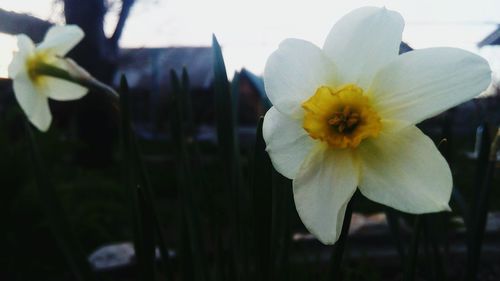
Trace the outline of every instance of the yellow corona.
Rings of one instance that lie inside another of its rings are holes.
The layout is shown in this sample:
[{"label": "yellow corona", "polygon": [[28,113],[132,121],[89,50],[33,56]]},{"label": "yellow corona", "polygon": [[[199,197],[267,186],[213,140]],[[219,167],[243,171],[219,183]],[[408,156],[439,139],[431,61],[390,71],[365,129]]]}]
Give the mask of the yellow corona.
[{"label": "yellow corona", "polygon": [[382,127],[381,119],[373,107],[371,99],[368,95],[363,94],[363,90],[359,87],[353,84],[348,84],[338,88],[334,88],[326,86],[322,86],[317,89],[314,95],[301,105],[305,112],[303,123],[303,128],[307,131],[311,138],[323,141],[333,148],[355,148],[365,139],[371,137],[377,137]]},{"label": "yellow corona", "polygon": [[46,52],[36,52],[28,56],[28,57],[26,61],[26,68],[29,76],[33,83],[39,85],[43,82],[42,76],[38,74],[37,68],[42,64],[49,64],[54,62],[55,61],[55,57],[51,57],[49,53],[50,52],[44,51]]}]

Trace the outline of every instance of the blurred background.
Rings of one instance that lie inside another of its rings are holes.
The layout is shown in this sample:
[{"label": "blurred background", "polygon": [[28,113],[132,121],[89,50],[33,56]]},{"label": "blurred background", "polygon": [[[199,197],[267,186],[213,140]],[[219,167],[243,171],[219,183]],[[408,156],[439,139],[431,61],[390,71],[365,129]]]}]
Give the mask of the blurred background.
[{"label": "blurred background", "polygon": [[[257,74],[261,74],[267,57],[284,38],[302,38],[321,46],[326,35],[332,26],[339,18],[355,8],[368,5],[386,7],[400,12],[406,21],[403,40],[414,48],[422,48],[440,46],[458,47],[478,53],[485,57],[495,70],[499,70],[498,51],[487,44],[477,45],[484,39],[497,29],[499,18],[498,10],[500,4],[496,0],[458,1],[449,0],[435,1],[430,0],[414,1],[376,0],[330,1],[313,0],[309,1],[260,0],[248,1],[215,0],[210,1],[186,0],[182,1],[168,0],[135,0],[133,5],[126,17],[126,22],[119,40],[119,47],[124,48],[156,48],[193,46],[202,47],[211,45],[211,33],[216,34],[223,48],[229,74],[244,67]],[[3,0],[1,8],[5,10],[28,14],[43,20],[55,23],[65,23],[65,17],[63,13],[64,1],[42,0]],[[102,28],[108,36],[112,34],[120,17],[121,1],[104,1],[110,12],[105,14]],[[2,33],[1,40],[2,50],[15,49],[15,40],[11,37]],[[5,76],[10,54],[4,51],[0,59],[0,75]],[[3,32],[10,32],[4,28]]]},{"label": "blurred background", "polygon": [[[193,252],[207,259],[208,269],[223,263],[222,275],[229,279],[241,269],[229,261],[234,227],[240,230],[257,226],[232,225],[230,198],[221,183],[221,168],[219,164],[220,137],[217,132],[214,57],[212,34],[216,35],[221,46],[233,96],[234,126],[238,144],[241,201],[249,210],[239,213],[243,219],[254,211],[255,197],[247,196],[253,184],[256,130],[260,119],[271,105],[265,94],[262,73],[267,58],[283,39],[292,37],[308,40],[320,46],[332,26],[339,18],[355,8],[368,5],[383,6],[401,13],[406,21],[400,52],[436,46],[458,47],[478,54],[488,60],[493,71],[493,84],[479,97],[418,125],[437,143],[447,140],[440,148],[449,162],[454,174],[454,181],[466,204],[473,206],[477,187],[485,169],[478,160],[488,132],[492,135],[500,122],[500,2],[496,0],[344,1],[322,1],[140,0],[0,0],[0,189],[0,219],[2,223],[0,241],[0,280],[72,280],[72,275],[42,213],[22,127],[22,115],[13,96],[11,82],[7,77],[7,67],[16,48],[15,34],[24,33],[38,43],[52,24],[78,24],[87,36],[69,55],[101,81],[118,88],[121,74],[127,77],[130,87],[132,124],[142,150],[141,154],[153,189],[161,223],[174,264],[177,280],[204,280],[187,274],[181,261],[193,257],[182,256],[183,218],[178,215],[186,204],[195,208],[202,245]],[[111,280],[134,280],[130,271],[135,265],[127,194],[123,189],[119,137],[119,117],[109,102],[97,93],[90,93],[81,100],[62,103],[50,101],[54,119],[49,133],[37,137],[48,172],[73,228],[94,271]],[[382,206],[360,198],[356,203],[351,229],[352,241],[347,255],[350,266],[344,272],[345,280],[401,280],[401,261]],[[280,186],[281,198],[272,209],[274,220],[278,212],[279,243],[273,264],[277,277],[272,280],[305,280],[326,276],[331,248],[322,245],[309,235],[299,220],[293,205],[289,181],[274,173],[267,187]],[[429,219],[428,225],[439,227],[439,236],[427,236],[427,241],[439,241],[439,256],[447,269],[443,274],[451,280],[463,274],[461,265],[466,264],[465,236],[459,206],[452,202],[455,213]],[[500,258],[500,198],[498,169],[497,165],[490,176],[492,190],[479,278],[483,280],[499,280],[500,268],[496,261]],[[194,191],[187,204],[181,190],[186,183],[179,179],[175,130],[173,126],[176,92],[183,92],[190,97],[182,123],[188,124],[189,169],[183,171],[196,179],[190,184]],[[396,214],[402,238],[409,243],[413,217]],[[427,265],[424,254],[417,275],[423,280],[440,280],[438,271]],[[249,244],[241,243],[245,234],[238,241],[240,253],[251,253]]]}]

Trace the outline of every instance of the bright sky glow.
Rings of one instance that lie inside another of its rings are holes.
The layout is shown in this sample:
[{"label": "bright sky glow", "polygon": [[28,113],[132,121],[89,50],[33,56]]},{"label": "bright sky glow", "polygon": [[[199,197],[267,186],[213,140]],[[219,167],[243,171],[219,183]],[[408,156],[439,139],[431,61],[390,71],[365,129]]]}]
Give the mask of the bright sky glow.
[{"label": "bright sky glow", "polygon": [[[306,39],[321,46],[332,25],[343,15],[355,8],[368,5],[377,6],[385,6],[402,14],[406,22],[403,39],[414,48],[441,46],[459,47],[478,53],[486,58],[496,72],[500,72],[500,47],[477,50],[476,44],[496,28],[500,21],[500,1],[496,0],[420,0],[416,1],[404,0],[304,0],[300,1],[288,0],[214,0],[210,1],[198,0],[137,0],[128,21],[120,43],[122,47],[208,46],[211,44],[211,34],[215,33],[222,46],[227,66],[229,72],[245,67],[258,74],[262,73],[267,58],[283,39],[291,37]],[[52,0],[2,0],[0,7],[4,9],[29,13],[43,19],[58,19],[52,9]],[[6,76],[6,69],[15,46],[13,38],[0,34],[0,76]],[[112,30],[115,19],[110,16],[108,30]]]}]

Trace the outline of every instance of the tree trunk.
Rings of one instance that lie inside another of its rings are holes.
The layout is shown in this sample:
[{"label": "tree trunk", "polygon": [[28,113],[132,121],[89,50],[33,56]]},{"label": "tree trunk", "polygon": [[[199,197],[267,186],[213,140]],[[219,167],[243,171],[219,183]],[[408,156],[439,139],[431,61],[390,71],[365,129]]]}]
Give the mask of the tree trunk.
[{"label": "tree trunk", "polygon": [[[133,0],[122,0],[122,8],[117,26],[112,37],[106,37],[104,30],[104,17],[107,11],[104,0],[64,0],[64,12],[67,24],[75,24],[81,27],[85,33],[85,37],[82,41],[69,55],[84,68],[101,81],[111,85],[117,67],[119,51],[118,42],[131,7],[134,2]],[[101,93],[90,92],[87,96],[77,103],[77,118],[79,138],[88,145],[79,152],[78,159],[84,164],[97,167],[110,164],[112,160],[113,145],[117,132],[116,114],[109,102]]]}]

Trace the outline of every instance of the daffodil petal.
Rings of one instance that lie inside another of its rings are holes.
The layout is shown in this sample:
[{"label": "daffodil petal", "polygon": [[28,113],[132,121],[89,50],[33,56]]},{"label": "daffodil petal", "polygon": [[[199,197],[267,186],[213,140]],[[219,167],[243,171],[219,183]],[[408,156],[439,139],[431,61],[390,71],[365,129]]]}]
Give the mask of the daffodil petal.
[{"label": "daffodil petal", "polygon": [[36,99],[36,103],[35,110],[29,118],[30,121],[41,131],[46,132],[48,129],[50,125],[52,120],[52,116],[49,107],[48,100],[39,94]]},{"label": "daffodil petal", "polygon": [[377,70],[398,56],[404,24],[404,20],[399,13],[382,8],[372,7],[364,7],[355,10],[344,16],[334,25],[326,39],[323,49],[325,53],[329,56],[341,72],[342,80],[343,84],[354,83],[365,89],[368,87]]},{"label": "daffodil petal", "polygon": [[44,77],[45,87],[46,94],[52,99],[60,101],[65,101],[78,99],[84,96],[88,91],[88,89],[77,84],[64,80],[56,78],[50,77]]},{"label": "daffodil petal", "polygon": [[306,100],[315,93],[316,89],[323,85],[336,86],[336,69],[332,62],[324,55],[320,48],[309,42],[297,39],[287,39],[282,42],[279,47],[268,59],[265,68],[264,75],[265,87],[267,95],[274,106],[282,113],[292,116],[297,117],[302,114],[301,103]]},{"label": "daffodil petal", "polygon": [[9,78],[14,79],[15,79],[18,74],[24,72],[25,72],[26,66],[26,56],[24,53],[18,52],[16,53],[15,53],[11,62],[8,67],[8,74]]},{"label": "daffodil petal", "polygon": [[52,118],[49,108],[48,104],[47,97],[40,93],[36,87],[32,83],[27,74],[23,73],[19,74],[13,82],[13,86],[16,99],[30,121],[37,128],[42,131],[47,131],[50,125]]},{"label": "daffodil petal", "polygon": [[350,150],[346,149],[339,150],[329,149],[325,146],[317,146],[313,152],[306,158],[293,182],[293,189],[296,208],[302,221],[309,231],[317,237],[323,244],[331,244],[335,243],[340,235],[346,208],[348,202],[351,198],[355,191],[358,183],[358,167],[352,155]]},{"label": "daffodil petal", "polygon": [[63,26],[52,26],[48,31],[43,40],[37,48],[37,49],[42,50],[48,49],[56,55],[63,56],[65,55],[81,41],[84,36],[84,32],[78,26],[74,25],[67,25]]},{"label": "daffodil petal", "polygon": [[35,47],[34,43],[33,42],[27,35],[23,34],[20,34],[16,36],[18,49],[19,52],[30,52],[34,51]]},{"label": "daffodil petal", "polygon": [[8,77],[14,80],[18,73],[22,72],[25,67],[26,58],[20,54],[18,53],[16,54],[15,54],[8,68]]},{"label": "daffodil petal", "polygon": [[491,80],[491,71],[486,60],[470,52],[454,48],[429,48],[405,53],[379,71],[373,81],[370,90],[374,95],[380,115],[387,119],[404,120],[414,124],[431,117],[478,95],[487,88]]},{"label": "daffodil petal", "polygon": [[293,179],[304,160],[314,146],[315,142],[306,132],[302,127],[301,121],[293,119],[281,113],[273,106],[265,115],[263,126],[263,136],[267,146],[266,149],[276,170],[287,178]]},{"label": "daffodil petal", "polygon": [[417,214],[449,210],[448,204],[452,189],[452,178],[449,166],[432,141],[415,126],[409,126],[401,129],[401,125],[396,129],[389,128],[383,131],[379,137],[365,142],[358,147],[358,153],[361,164],[361,179],[359,187],[362,194],[372,200],[405,212]]},{"label": "daffodil petal", "polygon": [[17,40],[18,50],[14,54],[11,62],[8,67],[8,74],[11,79],[14,79],[18,73],[22,72],[26,67],[26,61],[27,57],[30,53],[34,51],[35,47],[33,43],[30,38],[23,34],[19,34],[21,35],[17,35]]}]

